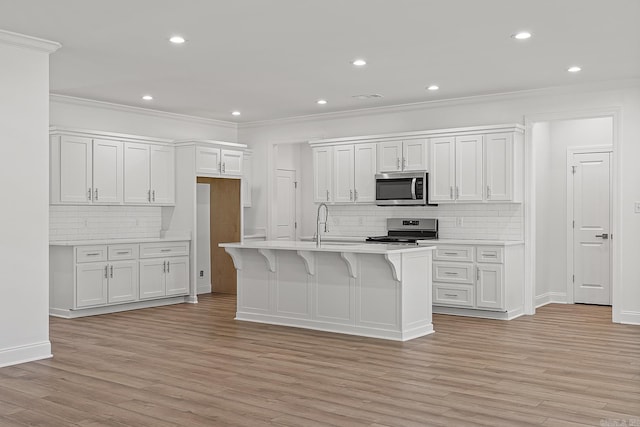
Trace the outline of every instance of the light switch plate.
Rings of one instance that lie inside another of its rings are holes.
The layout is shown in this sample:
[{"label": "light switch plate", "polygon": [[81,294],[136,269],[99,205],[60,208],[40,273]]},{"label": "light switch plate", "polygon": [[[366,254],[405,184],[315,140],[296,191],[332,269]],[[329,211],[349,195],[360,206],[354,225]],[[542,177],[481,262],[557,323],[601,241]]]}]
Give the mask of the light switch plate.
[{"label": "light switch plate", "polygon": [[463,217],[457,217],[456,220],[456,227],[463,227],[464,221],[463,222]]},{"label": "light switch plate", "polygon": [[636,213],[640,213],[640,201],[639,203],[638,201],[634,203],[634,212]]}]

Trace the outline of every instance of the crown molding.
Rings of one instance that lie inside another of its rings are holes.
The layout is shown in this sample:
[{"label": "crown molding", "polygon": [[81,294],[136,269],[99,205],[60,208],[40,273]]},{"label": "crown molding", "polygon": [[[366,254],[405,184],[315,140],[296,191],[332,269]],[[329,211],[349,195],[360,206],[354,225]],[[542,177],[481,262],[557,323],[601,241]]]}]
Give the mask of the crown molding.
[{"label": "crown molding", "polygon": [[594,92],[640,86],[640,78],[631,78],[633,79],[611,80],[602,82],[573,85],[557,86],[542,88],[471,96],[393,105],[308,115],[285,118],[242,123],[238,124],[238,130],[280,125],[306,123],[310,122],[387,114],[448,107],[460,105],[467,105],[495,101],[503,101],[541,96],[564,94]]},{"label": "crown molding", "polygon": [[152,117],[202,124],[210,125],[237,130],[237,124],[233,122],[224,121],[201,117],[194,116],[151,109],[107,102],[52,93],[50,93],[50,101],[56,103],[79,106],[98,108],[127,113],[131,113],[144,115]]},{"label": "crown molding", "polygon": [[177,140],[173,141],[175,145],[179,147],[184,146],[207,146],[224,147],[245,150],[247,149],[247,145],[245,144],[230,142],[213,140],[197,139],[189,139],[187,140]]},{"label": "crown molding", "polygon": [[0,44],[12,45],[43,52],[50,54],[56,51],[62,46],[60,43],[25,35],[4,30],[0,30]]},{"label": "crown molding", "polygon": [[139,142],[161,144],[172,144],[175,142],[170,139],[144,136],[103,131],[73,128],[69,128],[56,126],[50,126],[49,130],[50,136],[64,135],[91,138],[96,138],[120,141]]}]

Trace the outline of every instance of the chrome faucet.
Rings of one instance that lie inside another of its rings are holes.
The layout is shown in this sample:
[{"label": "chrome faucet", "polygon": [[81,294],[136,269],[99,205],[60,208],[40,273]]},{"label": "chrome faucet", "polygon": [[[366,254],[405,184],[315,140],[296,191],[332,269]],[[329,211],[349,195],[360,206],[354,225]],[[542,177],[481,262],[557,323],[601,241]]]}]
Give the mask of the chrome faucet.
[{"label": "chrome faucet", "polygon": [[328,211],[328,206],[324,203],[320,203],[318,207],[317,214],[316,240],[316,247],[320,247],[321,243],[321,239],[320,226],[321,223],[320,218],[320,212],[322,207],[324,206],[325,210],[324,227],[325,234],[328,230],[327,231]]}]

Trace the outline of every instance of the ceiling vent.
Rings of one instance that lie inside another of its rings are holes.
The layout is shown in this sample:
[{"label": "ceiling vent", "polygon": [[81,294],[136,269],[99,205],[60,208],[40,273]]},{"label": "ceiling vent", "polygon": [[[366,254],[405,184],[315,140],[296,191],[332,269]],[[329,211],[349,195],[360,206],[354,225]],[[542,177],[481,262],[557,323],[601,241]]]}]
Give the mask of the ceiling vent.
[{"label": "ceiling vent", "polygon": [[376,99],[383,98],[383,95],[377,94],[363,94],[359,95],[355,95],[351,97],[358,100],[363,100]]}]

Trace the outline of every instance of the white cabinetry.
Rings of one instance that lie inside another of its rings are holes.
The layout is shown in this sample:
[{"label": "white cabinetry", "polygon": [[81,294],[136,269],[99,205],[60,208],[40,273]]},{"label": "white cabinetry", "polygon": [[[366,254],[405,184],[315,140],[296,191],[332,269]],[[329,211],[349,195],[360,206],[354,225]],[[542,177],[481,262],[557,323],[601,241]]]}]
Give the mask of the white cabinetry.
[{"label": "white cabinetry", "polygon": [[337,203],[353,202],[354,198],[354,145],[348,145],[346,146],[342,146],[334,147],[334,165],[333,184],[334,192],[333,190],[334,197],[333,201]]},{"label": "white cabinetry", "polygon": [[243,151],[207,146],[196,146],[196,171],[198,176],[214,176],[241,177],[243,169]]},{"label": "white cabinetry", "polygon": [[51,139],[51,166],[50,198],[52,204],[121,204],[123,200],[123,143],[119,141],[93,139],[86,137],[66,135],[53,135]]},{"label": "white cabinetry", "polygon": [[253,181],[252,160],[252,153],[249,151],[245,151],[243,154],[243,163],[242,170],[243,168],[242,179],[242,203],[243,207],[252,207],[252,185]]},{"label": "white cabinetry", "polygon": [[489,134],[485,136],[484,151],[485,199],[490,202],[494,201],[499,202],[504,201],[521,202],[523,197],[523,138],[521,133],[505,133]]},{"label": "white cabinetry", "polygon": [[124,189],[124,200],[126,204],[144,204],[171,205],[175,203],[175,151],[173,146],[161,146],[139,143],[127,142],[125,146]]},{"label": "white cabinetry", "polygon": [[[189,291],[189,242],[184,241],[165,242],[79,246],[52,245],[50,251],[50,314],[63,317],[79,317],[185,301],[168,298],[187,295]],[[142,301],[148,299],[160,299],[156,302]]]},{"label": "white cabinetry", "polygon": [[314,147],[312,151],[313,155],[314,181],[314,202],[329,202],[333,201],[333,191],[332,187],[333,179],[333,147],[329,146],[325,147]]},{"label": "white cabinetry", "polygon": [[433,296],[434,312],[501,319],[511,319],[524,313],[524,272],[523,267],[524,249],[522,244],[510,244],[502,246],[480,245],[472,246],[468,245],[438,244],[434,253],[433,272]]},{"label": "white cabinetry", "polygon": [[383,172],[407,171],[420,170],[427,170],[427,141],[424,139],[414,139],[416,140],[392,141],[381,142],[377,144],[377,172]]},{"label": "white cabinetry", "polygon": [[430,202],[437,203],[457,201],[482,201],[483,197],[482,188],[482,179],[483,159],[482,155],[483,135],[471,135],[469,136],[432,138],[431,142],[429,187],[429,196]]}]

